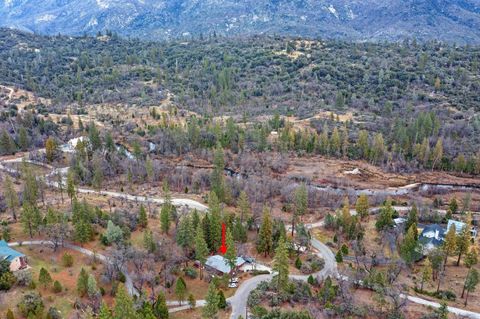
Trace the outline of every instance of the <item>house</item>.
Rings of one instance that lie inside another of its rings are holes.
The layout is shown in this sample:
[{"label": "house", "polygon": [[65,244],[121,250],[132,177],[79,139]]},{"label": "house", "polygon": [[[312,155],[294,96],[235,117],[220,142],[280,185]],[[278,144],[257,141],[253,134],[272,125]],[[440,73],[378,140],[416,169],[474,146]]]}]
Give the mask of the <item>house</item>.
[{"label": "house", "polygon": [[25,255],[15,250],[8,246],[8,245],[4,240],[0,240],[0,260],[6,260],[11,263],[10,264],[10,270],[13,272],[24,269],[28,267],[27,260]]},{"label": "house", "polygon": [[426,254],[432,250],[441,246],[443,243],[446,233],[444,228],[437,224],[433,224],[431,225],[425,226],[421,233],[419,237],[419,242],[422,247],[423,254]]},{"label": "house", "polygon": [[[466,225],[464,222],[462,222],[450,219],[449,221],[448,219],[447,229],[447,233],[451,226],[455,224],[455,228],[457,235],[461,232]],[[474,226],[472,227],[471,228],[471,235],[473,240],[477,237],[478,231],[476,227]]]},{"label": "house", "polygon": [[[207,258],[205,265],[207,269],[208,270],[215,273],[220,274],[218,275],[230,274],[232,271],[231,267],[228,264],[227,260],[222,256],[218,255],[214,255]],[[237,257],[234,271],[235,270],[242,266],[246,261],[241,257]]]}]

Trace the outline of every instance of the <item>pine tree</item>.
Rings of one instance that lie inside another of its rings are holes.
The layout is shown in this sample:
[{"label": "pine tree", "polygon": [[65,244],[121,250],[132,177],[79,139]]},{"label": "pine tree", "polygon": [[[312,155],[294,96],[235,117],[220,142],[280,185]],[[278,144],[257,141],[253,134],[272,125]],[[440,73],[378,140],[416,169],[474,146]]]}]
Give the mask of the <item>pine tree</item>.
[{"label": "pine tree", "polygon": [[6,319],[15,319],[14,315],[11,309],[8,309],[6,315]]},{"label": "pine tree", "polygon": [[0,137],[0,154],[3,155],[10,155],[14,153],[15,151],[15,145],[9,133],[4,129]]},{"label": "pine tree", "polygon": [[272,223],[269,211],[266,205],[263,210],[263,217],[261,226],[259,231],[257,249],[258,253],[264,253],[265,257],[271,253],[273,248],[272,231]]},{"label": "pine tree", "polygon": [[454,224],[452,224],[447,233],[443,244],[443,250],[445,255],[443,268],[445,271],[445,268],[447,261],[448,256],[452,255],[456,250],[457,248],[456,229]]},{"label": "pine tree", "polygon": [[456,214],[458,211],[458,205],[457,201],[455,197],[454,197],[450,200],[449,207],[449,208],[452,214]]},{"label": "pine tree", "polygon": [[151,230],[147,229],[145,229],[144,232],[143,241],[143,245],[146,251],[150,253],[152,253],[156,251],[156,245],[153,237],[153,233]]},{"label": "pine tree", "polygon": [[39,275],[38,282],[46,288],[49,285],[52,283],[52,279],[50,274],[49,273],[46,269],[42,267],[40,270]]},{"label": "pine tree", "polygon": [[369,213],[369,207],[368,196],[365,194],[361,194],[358,198],[356,202],[355,208],[357,213],[360,217],[362,219],[368,217]]},{"label": "pine tree", "polygon": [[480,280],[480,276],[478,271],[477,270],[472,268],[468,273],[465,282],[465,289],[467,293],[465,297],[465,301],[464,305],[467,306],[468,302],[469,294],[475,290]]},{"label": "pine tree", "polygon": [[415,239],[418,239],[418,231],[417,227],[418,219],[417,212],[417,208],[415,203],[414,202],[410,211],[409,210],[408,218],[405,224],[405,231],[407,231],[413,226],[414,226],[413,231],[414,229]]},{"label": "pine tree", "polygon": [[168,234],[168,232],[170,228],[171,215],[172,209],[173,207],[171,201],[171,197],[168,182],[165,180],[163,184],[164,200],[164,204],[162,205],[160,217],[161,225],[162,232]]},{"label": "pine tree", "polygon": [[468,252],[471,244],[471,228],[472,218],[470,213],[469,213],[466,220],[465,225],[457,237],[456,242],[457,242],[456,246],[456,250],[458,255],[457,264],[457,266],[459,266],[462,255]]},{"label": "pine tree", "polygon": [[114,315],[114,319],[140,319],[140,318],[136,311],[134,307],[133,301],[126,291],[125,286],[121,285],[118,290],[115,300]]},{"label": "pine tree", "polygon": [[204,237],[203,230],[200,224],[199,224],[196,231],[195,242],[195,258],[201,263],[200,272],[200,278],[203,279],[203,268],[206,262],[207,257],[208,253],[208,247],[206,242],[205,241]]},{"label": "pine tree", "polygon": [[416,237],[415,239],[416,233],[416,225],[412,224],[410,228],[409,228],[405,237],[404,238],[400,248],[400,253],[402,257],[408,265],[412,265],[412,264],[415,260],[415,259],[417,252],[417,247],[418,245]]},{"label": "pine tree", "polygon": [[215,192],[210,192],[209,197],[209,207],[210,213],[209,220],[210,244],[210,248],[212,252],[217,252],[221,245],[222,223],[221,225],[222,217],[222,210],[219,201]]},{"label": "pine tree", "polygon": [[245,191],[242,191],[239,196],[239,197],[237,204],[238,208],[239,206],[240,216],[240,221],[243,225],[244,218],[249,216],[251,212],[249,200],[247,195]]},{"label": "pine tree", "polygon": [[335,127],[332,133],[332,135],[329,143],[331,152],[332,152],[332,155],[337,156],[339,155],[341,146],[341,140],[339,132],[337,128],[338,127]]},{"label": "pine tree", "polygon": [[218,144],[214,154],[214,168],[211,175],[210,179],[211,183],[211,189],[217,196],[222,203],[225,199],[225,193],[224,170],[225,166],[224,155],[223,150],[220,144]]},{"label": "pine tree", "polygon": [[73,199],[75,198],[76,192],[75,181],[74,174],[73,170],[69,169],[67,175],[67,182],[66,180],[67,188],[67,193],[71,201],[71,205],[73,208]]},{"label": "pine tree", "polygon": [[289,264],[288,251],[285,239],[281,238],[278,246],[275,252],[275,256],[273,262],[273,270],[278,273],[275,278],[276,280],[276,286],[278,291],[285,291],[288,287]]},{"label": "pine tree", "polygon": [[226,244],[227,248],[226,252],[224,256],[226,264],[229,266],[231,270],[233,270],[236,264],[237,255],[232,233],[231,233],[230,229],[227,229],[226,238]]},{"label": "pine tree", "polygon": [[91,122],[89,126],[88,125],[89,141],[93,152],[94,151],[95,151],[102,148],[102,143],[101,139],[100,134],[94,122]]},{"label": "pine tree", "polygon": [[100,158],[96,155],[94,155],[93,164],[93,171],[92,186],[93,186],[95,190],[99,191],[101,190],[104,178],[102,164],[102,159]]},{"label": "pine tree", "polygon": [[420,290],[423,291],[424,283],[426,282],[428,283],[432,278],[432,265],[429,258],[426,258],[426,259],[421,271],[421,285]]},{"label": "pine tree", "polygon": [[361,157],[364,159],[368,159],[370,150],[369,151],[369,147],[368,132],[365,130],[361,130],[359,133],[357,142],[357,146],[360,151]]},{"label": "pine tree", "polygon": [[33,171],[27,164],[24,160],[22,163],[22,173],[24,182],[23,191],[23,198],[25,202],[32,206],[36,205],[39,195],[39,191],[38,187],[39,187],[36,177]]},{"label": "pine tree", "polygon": [[27,151],[29,147],[29,140],[27,130],[22,125],[19,130],[18,143],[22,151]]},{"label": "pine tree", "polygon": [[55,139],[52,137],[50,137],[46,140],[45,145],[45,150],[46,158],[48,162],[52,162],[53,161],[57,151],[57,147]]},{"label": "pine tree", "polygon": [[179,277],[176,282],[175,291],[175,293],[181,305],[181,303],[185,300],[187,292],[187,287],[185,282],[183,278],[181,277]]},{"label": "pine tree", "polygon": [[193,248],[194,244],[194,237],[195,235],[190,216],[186,215],[181,220],[179,224],[176,236],[176,240],[178,245],[187,250],[189,250]]},{"label": "pine tree", "polygon": [[394,224],[393,219],[394,210],[392,206],[390,198],[389,200],[388,198],[385,204],[381,209],[379,214],[375,225],[377,230],[380,231],[385,230],[389,228],[392,228]]},{"label": "pine tree", "polygon": [[108,306],[107,306],[105,302],[102,302],[102,303],[98,317],[98,319],[113,319],[113,317],[111,311]]},{"label": "pine tree", "polygon": [[141,310],[141,319],[156,319],[155,315],[154,314],[152,305],[148,302],[144,302],[143,306]]},{"label": "pine tree", "polygon": [[[478,263],[478,255],[477,250],[475,247],[471,247],[473,248],[465,255],[464,262],[465,266],[468,268],[467,277],[468,279],[468,274],[472,268],[472,267]],[[465,281],[463,288],[461,298],[465,297],[464,296],[465,291],[466,287],[466,283]]]},{"label": "pine tree", "polygon": [[164,293],[160,292],[157,297],[157,299],[154,306],[154,312],[155,316],[159,319],[168,319],[169,317],[169,313]]},{"label": "pine tree", "polygon": [[218,307],[219,301],[217,289],[214,283],[212,282],[211,282],[208,288],[207,294],[205,300],[206,298],[206,303],[203,309],[202,310],[202,318],[206,319],[210,319],[215,318],[218,312]]},{"label": "pine tree", "polygon": [[222,290],[219,290],[218,293],[218,308],[223,310],[226,309],[227,305],[227,302],[224,294]]},{"label": "pine tree", "polygon": [[305,184],[303,183],[298,187],[296,189],[294,195],[294,211],[292,215],[292,235],[293,237],[296,220],[298,216],[302,216],[307,212],[308,208],[308,191]]},{"label": "pine tree", "polygon": [[89,274],[87,282],[87,293],[90,298],[93,298],[98,295],[99,292],[95,278],[92,274]]},{"label": "pine tree", "polygon": [[19,205],[19,200],[18,195],[14,188],[13,184],[9,176],[10,175],[6,175],[4,185],[4,196],[6,201],[7,207],[11,210],[12,216],[12,217],[16,222],[17,218],[16,211]]},{"label": "pine tree", "polygon": [[139,210],[139,212],[138,223],[140,227],[145,228],[148,226],[148,220],[146,210],[143,204],[141,204]]},{"label": "pine tree", "polygon": [[79,276],[77,280],[77,291],[81,297],[85,296],[87,294],[88,290],[88,275],[84,268],[82,268],[80,272]]},{"label": "pine tree", "polygon": [[39,209],[35,206],[33,206],[27,202],[24,202],[22,211],[21,218],[20,217],[23,226],[24,232],[29,234],[30,237],[33,238],[33,233],[39,230],[41,224],[42,218]]}]

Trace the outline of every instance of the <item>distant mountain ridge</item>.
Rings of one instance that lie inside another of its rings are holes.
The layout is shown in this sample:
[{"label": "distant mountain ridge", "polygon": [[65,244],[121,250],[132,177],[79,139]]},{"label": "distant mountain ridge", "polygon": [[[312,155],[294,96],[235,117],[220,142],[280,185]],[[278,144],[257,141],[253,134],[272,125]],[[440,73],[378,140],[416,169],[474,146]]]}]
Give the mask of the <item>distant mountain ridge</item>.
[{"label": "distant mountain ridge", "polygon": [[413,37],[423,40],[435,39],[462,44],[469,43],[480,44],[480,0],[294,0],[95,0],[3,0],[0,4],[0,26],[47,34],[63,33],[73,35],[90,34],[109,29],[123,35],[151,39],[166,39],[210,34],[214,32],[224,35],[246,35],[263,33],[296,35],[307,37],[337,38],[350,39],[358,41],[394,41]]}]

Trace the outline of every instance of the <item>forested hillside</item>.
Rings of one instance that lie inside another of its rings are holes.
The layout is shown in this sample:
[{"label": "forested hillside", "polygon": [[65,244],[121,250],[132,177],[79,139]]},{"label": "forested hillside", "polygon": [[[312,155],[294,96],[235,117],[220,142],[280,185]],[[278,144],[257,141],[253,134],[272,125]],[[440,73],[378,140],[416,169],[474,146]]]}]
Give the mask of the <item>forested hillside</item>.
[{"label": "forested hillside", "polygon": [[[234,115],[238,123],[243,120],[254,121],[260,114],[294,116],[301,119],[313,117],[308,123],[318,135],[310,142],[302,141],[302,132],[289,149],[307,149],[308,145],[321,140],[321,133],[328,129],[327,136],[332,139],[335,127],[344,133],[348,127],[348,136],[340,139],[355,142],[361,138],[360,130],[364,130],[373,136],[378,133],[394,158],[412,159],[432,165],[431,153],[440,139],[447,161],[442,165],[450,169],[454,159],[459,162],[457,170],[473,172],[480,141],[480,108],[479,47],[457,47],[434,42],[421,44],[412,41],[396,44],[349,43],[340,41],[315,41],[278,37],[221,38],[214,37],[183,42],[157,43],[123,39],[111,33],[93,38],[43,37],[4,29],[0,33],[0,80],[2,84],[24,88],[51,99],[59,110],[67,104],[78,104],[79,113],[85,105],[101,103],[121,103],[134,104],[139,107],[157,105],[167,96],[171,96],[178,108],[191,110],[206,116]],[[283,121],[259,129],[263,135],[284,125]],[[350,114],[345,124],[335,121],[337,115]],[[319,112],[331,112],[331,119],[316,117]],[[358,152],[351,157],[359,157]]]}]

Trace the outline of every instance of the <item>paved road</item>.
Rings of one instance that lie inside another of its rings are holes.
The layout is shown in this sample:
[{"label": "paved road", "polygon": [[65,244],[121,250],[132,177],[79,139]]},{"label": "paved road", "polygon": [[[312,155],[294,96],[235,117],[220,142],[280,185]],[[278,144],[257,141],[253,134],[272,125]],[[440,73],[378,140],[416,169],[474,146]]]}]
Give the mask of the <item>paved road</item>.
[{"label": "paved road", "polygon": [[[237,290],[234,296],[228,298],[232,307],[231,319],[237,319],[241,315],[245,317],[246,306],[249,294],[263,281],[271,279],[273,275],[260,275],[244,281]],[[338,274],[337,270],[337,266],[333,252],[325,245],[316,239],[312,239],[311,243],[313,247],[319,251],[319,255],[325,260],[325,266],[321,271],[315,274],[320,280],[328,276],[334,276]],[[150,197],[133,195],[123,193],[106,191],[97,191],[89,189],[80,188],[77,192],[84,193],[90,193],[141,202],[149,202],[159,204],[164,202],[163,198]],[[208,207],[192,199],[176,198],[171,200],[175,206],[186,206],[190,208],[195,208],[201,211],[206,211]],[[480,313],[477,313],[454,307],[447,307],[451,313],[474,319],[480,319]],[[441,304],[413,296],[405,296],[409,300],[415,303],[438,308]],[[139,294],[134,287],[128,271],[124,271],[126,278],[126,288],[131,295]],[[78,246],[67,244],[64,246],[90,256],[94,256],[94,252]],[[40,245],[51,244],[49,241],[24,241],[21,245]],[[419,187],[417,183],[399,188],[403,190],[410,190]],[[323,220],[314,224],[306,225],[308,229],[323,226]],[[0,163],[0,169],[13,173],[19,172],[6,167]],[[294,279],[307,280],[308,276],[295,275],[297,276],[289,276]],[[188,309],[188,305],[171,309],[171,311],[179,311]],[[100,254],[95,254],[102,262],[107,262],[107,258]],[[58,182],[47,182],[47,186],[58,187]],[[204,306],[204,301],[199,300],[197,306]],[[9,246],[17,246],[21,243],[9,243]],[[404,206],[403,209],[408,209]]]}]

